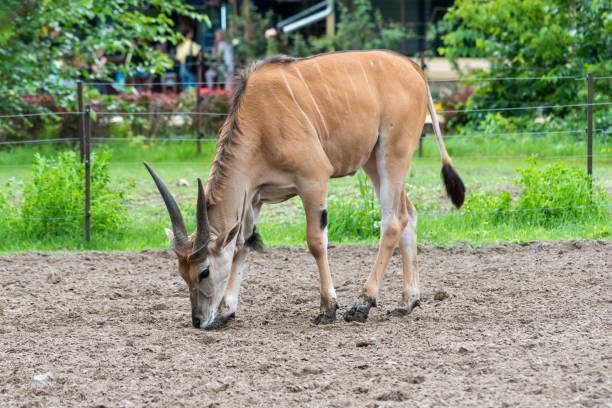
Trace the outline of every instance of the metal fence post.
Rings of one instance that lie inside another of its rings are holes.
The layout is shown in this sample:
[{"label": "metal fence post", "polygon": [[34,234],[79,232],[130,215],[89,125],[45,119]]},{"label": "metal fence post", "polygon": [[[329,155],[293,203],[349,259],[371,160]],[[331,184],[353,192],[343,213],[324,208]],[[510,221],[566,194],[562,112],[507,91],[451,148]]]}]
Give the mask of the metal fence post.
[{"label": "metal fence post", "polygon": [[90,155],[91,151],[91,147],[90,143],[91,139],[91,128],[90,105],[87,105],[85,109],[84,116],[85,133],[84,136],[85,170],[85,238],[88,243],[91,235],[90,230],[90,218],[91,214],[90,207],[91,202],[90,201],[91,163],[91,159]]},{"label": "metal fence post", "polygon": [[82,164],[84,157],[84,129],[83,93],[82,81],[80,79],[77,83],[78,112],[78,128],[79,138],[80,160]]},{"label": "metal fence post", "polygon": [[587,88],[588,92],[587,97],[587,130],[586,128],[587,136],[587,174],[592,177],[592,159],[593,155],[592,148],[593,144],[592,137],[593,117],[592,119],[593,89],[593,74],[588,72],[587,77]]},{"label": "metal fence post", "polygon": [[200,114],[201,104],[202,98],[200,92],[200,88],[202,81],[202,65],[201,56],[198,56],[197,63],[197,83],[195,89],[196,105],[197,119],[196,117],[197,129],[197,153],[200,154],[201,152],[201,142],[202,134],[201,130],[202,122],[202,118]]}]

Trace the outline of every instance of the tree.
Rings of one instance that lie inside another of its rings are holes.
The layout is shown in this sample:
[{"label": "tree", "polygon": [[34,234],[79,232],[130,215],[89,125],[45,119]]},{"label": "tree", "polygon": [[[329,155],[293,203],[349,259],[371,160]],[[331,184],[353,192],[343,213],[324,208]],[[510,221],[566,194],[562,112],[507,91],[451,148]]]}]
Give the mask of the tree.
[{"label": "tree", "polygon": [[[481,57],[489,59],[491,66],[490,72],[477,72],[476,77],[492,76],[509,77],[536,77],[540,78],[564,76],[584,78],[587,72],[593,72],[595,76],[610,76],[612,72],[612,8],[609,0],[456,0],[437,29],[442,32],[445,46],[438,50],[443,55],[452,59],[463,57]],[[543,103],[547,105],[584,103],[586,99],[586,82],[570,78],[564,79],[474,82],[475,94],[468,102],[468,108],[483,108],[517,106]],[[606,99],[612,92],[612,81],[600,80],[595,83],[596,101]],[[473,113],[474,118],[483,118],[486,113]],[[557,112],[561,114],[567,113],[568,109]],[[530,112],[513,112],[522,115]]]},{"label": "tree", "polygon": [[379,10],[373,8],[371,0],[354,0],[350,2],[343,0],[336,2],[340,16],[337,26],[336,33],[333,38],[323,37],[318,39],[310,37],[309,41],[317,52],[324,52],[330,49],[341,50],[389,49],[394,50],[400,49],[405,40],[410,38],[413,34],[397,23],[385,24]]},{"label": "tree", "polygon": [[[22,96],[42,90],[53,98],[53,107],[76,111],[75,81],[80,78],[110,79],[111,73],[119,70],[131,75],[138,71],[161,73],[172,67],[172,62],[168,56],[153,47],[153,43],[175,43],[182,37],[173,26],[172,15],[182,15],[197,20],[207,20],[206,16],[195,12],[180,0],[3,0],[0,7],[0,114],[12,114],[26,112],[49,112],[48,108],[27,103]],[[6,121],[0,120],[0,128],[10,128]],[[123,59],[111,58],[120,55],[127,56]]]}]

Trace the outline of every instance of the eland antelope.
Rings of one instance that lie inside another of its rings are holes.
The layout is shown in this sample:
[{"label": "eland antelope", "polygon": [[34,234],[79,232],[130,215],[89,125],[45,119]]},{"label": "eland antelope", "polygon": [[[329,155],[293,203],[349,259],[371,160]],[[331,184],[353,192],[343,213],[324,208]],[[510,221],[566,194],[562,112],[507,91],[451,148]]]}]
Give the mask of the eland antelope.
[{"label": "eland antelope", "polygon": [[399,244],[403,268],[403,283],[398,312],[406,314],[419,304],[419,277],[417,268],[416,211],[405,191],[405,178],[429,109],[442,160],[442,177],[449,195],[456,208],[464,202],[465,189],[445,149],[425,74],[410,59],[392,52],[378,51],[335,52],[306,58],[277,56],[258,62],[238,75],[230,113],[221,130],[216,154],[205,189],[198,178],[197,230],[189,237],[178,206],[167,188],[149,165],[145,163],[159,190],[170,215],[172,230],[165,230],[178,259],[179,273],[188,285],[192,310],[192,323],[196,328],[220,327],[234,316],[247,253],[261,242],[255,228],[263,203],[280,203],[296,195],[302,200],[306,215],[308,247],[317,264],[320,276],[321,313],[313,320],[315,324],[335,322],[338,305],[327,258],[327,191],[329,178],[352,175],[361,167],[369,175],[380,203],[382,217],[380,243],[376,261],[358,299],[343,316],[348,321],[366,321],[371,307],[375,306],[380,284],[395,247]]}]

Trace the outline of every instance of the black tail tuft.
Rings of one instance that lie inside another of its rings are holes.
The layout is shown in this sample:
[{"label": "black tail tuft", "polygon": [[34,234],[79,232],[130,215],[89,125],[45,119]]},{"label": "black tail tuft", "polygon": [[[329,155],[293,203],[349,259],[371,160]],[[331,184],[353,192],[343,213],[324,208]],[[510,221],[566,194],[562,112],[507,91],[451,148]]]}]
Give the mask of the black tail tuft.
[{"label": "black tail tuft", "polygon": [[442,177],[446,187],[447,193],[450,198],[452,202],[457,208],[461,207],[464,201],[465,197],[465,188],[463,183],[461,179],[457,173],[452,166],[448,164],[444,164],[442,168]]}]

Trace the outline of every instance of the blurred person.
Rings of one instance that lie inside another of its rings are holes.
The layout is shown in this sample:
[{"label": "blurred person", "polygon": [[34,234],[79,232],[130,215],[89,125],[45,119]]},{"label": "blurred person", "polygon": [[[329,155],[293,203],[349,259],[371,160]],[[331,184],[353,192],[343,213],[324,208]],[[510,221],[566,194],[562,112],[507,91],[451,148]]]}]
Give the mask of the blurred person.
[{"label": "blurred person", "polygon": [[181,82],[183,82],[183,89],[186,89],[190,87],[194,87],[197,80],[197,62],[195,62],[201,50],[201,46],[192,40],[194,35],[193,29],[188,27],[181,30],[181,34],[184,36],[185,40],[178,45],[176,49],[176,60],[180,63],[179,73]]},{"label": "blurred person", "polygon": [[215,42],[212,51],[213,57],[216,57],[217,63],[209,68],[206,72],[205,76],[206,76],[207,87],[212,89],[215,77],[218,78],[219,82],[225,81],[225,90],[231,90],[232,85],[231,80],[234,70],[234,62],[233,49],[232,44],[226,41],[226,33],[222,30],[217,30],[215,33]]}]

